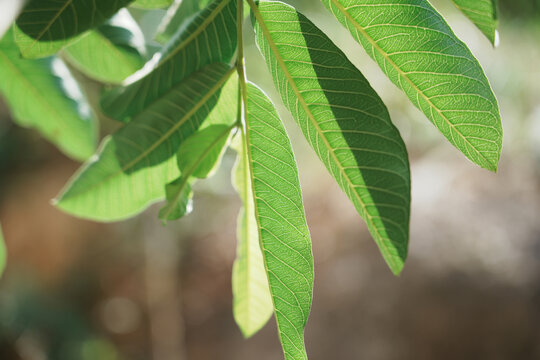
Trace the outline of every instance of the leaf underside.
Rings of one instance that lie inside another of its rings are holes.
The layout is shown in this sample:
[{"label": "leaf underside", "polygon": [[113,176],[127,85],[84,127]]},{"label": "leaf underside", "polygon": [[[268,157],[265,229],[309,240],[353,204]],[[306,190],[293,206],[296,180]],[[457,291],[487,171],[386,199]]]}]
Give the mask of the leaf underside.
[{"label": "leaf underside", "polygon": [[313,288],[313,260],[310,236],[305,217],[296,163],[287,134],[272,104],[264,94],[254,84],[247,84],[246,125],[246,137],[256,221],[258,227],[260,242],[274,306],[278,330],[286,360],[299,359],[307,359],[304,343],[304,329],[310,312]]},{"label": "leaf underside", "polygon": [[29,58],[37,58],[52,55],[86,31],[96,27],[115,14],[118,10],[127,5],[133,0],[55,0],[31,0],[25,7],[16,22],[15,31],[15,39],[23,56]]},{"label": "leaf underside", "polygon": [[[9,31],[0,42],[0,92],[7,102],[16,122],[22,126],[36,129],[46,138],[57,146],[66,154],[78,160],[85,160],[94,152],[96,141],[96,124],[90,116],[86,102],[79,98],[80,91],[64,64],[58,59],[42,59],[32,60],[22,59],[12,37],[13,33]],[[73,86],[78,93],[67,90],[66,82]]]},{"label": "leaf underside", "polygon": [[482,68],[465,44],[458,39],[438,12],[425,0],[321,0],[324,4],[347,29],[377,63],[385,73],[430,120],[454,146],[473,162],[486,169],[496,172],[502,145],[502,129],[497,101]]},{"label": "leaf underside", "polygon": [[364,77],[334,44],[306,18],[291,7],[280,2],[260,1],[258,8],[253,8],[257,22],[255,26],[257,42],[284,103],[289,109],[311,146],[363,218],[390,268],[396,274],[400,272],[406,257],[409,232],[410,192],[410,176],[407,152],[398,131],[391,122],[386,107]]},{"label": "leaf underside", "polygon": [[475,24],[490,41],[493,44],[495,44],[498,19],[497,0],[453,0],[456,6]]}]

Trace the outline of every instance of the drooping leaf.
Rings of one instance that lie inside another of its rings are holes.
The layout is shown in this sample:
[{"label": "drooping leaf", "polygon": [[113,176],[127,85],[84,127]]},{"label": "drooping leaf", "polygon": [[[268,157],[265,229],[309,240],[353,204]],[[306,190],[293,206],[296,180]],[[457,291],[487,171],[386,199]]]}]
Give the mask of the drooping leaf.
[{"label": "drooping leaf", "polygon": [[386,108],[381,100],[363,76],[337,47],[316,27],[309,20],[289,6],[280,2],[260,1],[258,8],[254,5],[256,40],[284,103],[290,111],[310,144],[365,221],[391,270],[396,274],[400,272],[406,257],[409,232],[410,192],[410,176],[407,152],[397,129],[393,126]]},{"label": "drooping leaf", "polygon": [[461,11],[474,23],[491,42],[493,44],[495,44],[498,21],[498,17],[497,0],[452,0]]},{"label": "drooping leaf", "polygon": [[313,261],[310,236],[306,222],[296,163],[289,139],[273,105],[261,90],[252,84],[248,84],[245,128],[250,173],[256,219],[262,252],[274,305],[279,334],[286,360],[307,359],[304,343],[303,333],[310,312],[313,288]]},{"label": "drooping leaf", "polygon": [[234,148],[237,152],[238,156],[233,172],[233,184],[241,199],[243,206],[238,214],[237,227],[237,253],[232,272],[233,306],[233,312],[235,320],[243,335],[248,338],[255,334],[266,324],[273,313],[273,305],[260,244],[255,215],[252,189],[247,152],[247,144],[243,130],[235,139]]},{"label": "drooping leaf", "polygon": [[132,4],[131,6],[138,8],[147,9],[153,9],[164,8],[170,6],[173,2],[175,0],[135,0]]},{"label": "drooping leaf", "polygon": [[230,133],[234,125],[217,124],[205,128],[198,131],[184,141],[180,146],[176,155],[178,167],[180,171],[180,177],[166,186],[166,194],[167,204],[160,210],[159,217],[163,220],[175,220],[189,213],[191,208],[189,199],[190,200],[192,196],[191,187],[192,178],[207,178],[217,166],[225,150]]},{"label": "drooping leaf", "polygon": [[502,129],[497,101],[479,63],[464,43],[459,40],[436,10],[425,0],[321,0],[324,4],[351,33],[387,75],[430,120],[452,144],[467,156],[470,160],[484,168],[493,171],[497,169],[502,143]]},{"label": "drooping leaf", "polygon": [[45,57],[55,53],[70,42],[74,40],[81,34],[99,25],[112,16],[120,9],[129,4],[132,0],[53,0],[30,0],[16,21],[15,34],[16,42],[23,56],[29,58]]},{"label": "drooping leaf", "polygon": [[198,129],[203,121],[212,123],[222,119],[235,119],[235,110],[230,108],[231,97],[236,96],[236,91],[229,89],[237,80],[228,83],[223,92],[227,96],[219,97],[221,88],[230,77],[233,71],[228,65],[218,63],[210,65],[193,74],[134,117],[131,122],[104,140],[97,155],[83,166],[70,182],[60,196],[57,204],[60,209],[80,217],[103,221],[112,221],[126,218],[141,211],[154,201],[163,199],[165,185],[179,176],[175,155],[181,143]]},{"label": "drooping leaf", "polygon": [[88,76],[102,82],[109,83],[120,83],[138,70],[144,65],[146,53],[143,34],[136,23],[127,10],[123,9],[108,22],[91,31],[87,32],[74,42],[65,48],[65,56],[76,68]]},{"label": "drooping leaf", "polygon": [[34,128],[68,155],[78,160],[85,160],[94,152],[96,139],[96,125],[89,112],[89,108],[65,65],[58,59],[53,58],[33,60],[22,59],[14,42],[12,31],[8,32],[0,42],[0,92],[7,102],[16,122],[22,126]]},{"label": "drooping leaf", "polygon": [[7,250],[5,244],[2,229],[0,225],[0,277],[2,276],[6,266],[7,260]]},{"label": "drooping leaf", "polygon": [[217,62],[229,63],[236,50],[236,0],[216,0],[194,18],[189,25],[170,42],[158,56],[159,61],[156,67],[147,67],[141,72],[134,75],[136,80],[127,86],[113,90],[105,96],[102,102],[102,106],[105,112],[114,118],[125,121],[146,107],[192,73],[209,64]]}]

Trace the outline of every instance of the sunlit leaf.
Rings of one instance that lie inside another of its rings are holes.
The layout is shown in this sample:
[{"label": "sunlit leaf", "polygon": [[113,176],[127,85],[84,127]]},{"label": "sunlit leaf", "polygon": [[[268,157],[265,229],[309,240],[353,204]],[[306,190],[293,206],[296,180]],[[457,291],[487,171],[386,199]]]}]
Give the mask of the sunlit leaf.
[{"label": "sunlit leaf", "polygon": [[495,44],[498,21],[498,17],[497,0],[452,0],[461,11],[474,23],[491,42],[493,44]]},{"label": "sunlit leaf", "polygon": [[246,117],[245,121],[247,148],[256,218],[262,251],[274,306],[280,339],[287,360],[307,359],[304,343],[303,332],[310,312],[313,288],[313,261],[310,236],[306,222],[296,163],[289,139],[272,103],[268,99],[256,86],[248,83]]},{"label": "sunlit leaf", "polygon": [[54,54],[64,46],[75,39],[81,34],[99,25],[112,16],[120,9],[129,4],[132,0],[54,0],[30,0],[16,21],[15,34],[16,42],[23,56],[30,58],[44,57]]},{"label": "sunlit leaf", "polygon": [[0,277],[2,276],[6,266],[7,260],[7,251],[5,243],[1,226],[0,227]]},{"label": "sunlit leaf", "polygon": [[471,161],[493,172],[497,169],[502,143],[502,129],[497,101],[480,65],[465,44],[459,40],[436,10],[425,0],[321,0],[324,4],[351,33],[377,63],[385,73],[431,121],[455,147],[465,154]]},{"label": "sunlit leaf", "polygon": [[[151,203],[164,198],[164,185],[179,177],[175,155],[181,143],[198,129],[204,120],[212,123],[216,119],[235,119],[235,110],[220,104],[223,100],[228,105],[231,100],[230,96],[219,97],[220,91],[233,71],[228,65],[218,63],[210,65],[193,74],[134,117],[132,121],[115,133],[104,140],[97,155],[84,165],[74,177],[60,196],[57,205],[63,210],[81,217],[104,221],[120,220],[138,213]],[[227,87],[233,86],[237,79],[233,80]],[[225,89],[224,94],[231,94],[230,90]]]},{"label": "sunlit leaf", "polygon": [[238,154],[238,158],[233,171],[233,184],[241,199],[243,206],[238,214],[237,227],[237,253],[232,272],[233,306],[233,312],[235,320],[243,334],[247,338],[251,337],[267,323],[273,312],[273,305],[259,240],[259,234],[255,217],[251,180],[247,152],[247,145],[244,133],[242,132],[235,139],[234,147]]},{"label": "sunlit leaf", "polygon": [[407,152],[397,129],[393,126],[386,108],[381,100],[363,76],[337,47],[316,27],[305,17],[286,4],[270,1],[261,1],[258,8],[254,5],[256,41],[265,59],[279,93],[310,144],[365,221],[391,270],[396,274],[401,271],[406,257],[409,232],[410,195],[410,176]]},{"label": "sunlit leaf", "polygon": [[209,176],[217,166],[226,146],[231,131],[235,125],[218,124],[207,127],[198,131],[184,141],[180,146],[176,155],[178,167],[180,171],[180,177],[166,187],[166,193],[167,205],[160,210],[159,217],[163,220],[175,220],[189,213],[190,205],[190,200],[192,196],[191,189],[191,178],[205,178]]},{"label": "sunlit leaf", "polygon": [[80,91],[65,65],[60,60],[51,58],[45,59],[31,60],[21,59],[18,49],[13,41],[13,35],[10,30],[0,42],[0,92],[7,102],[16,122],[25,127],[34,128],[68,155],[79,160],[85,160],[94,152],[96,140],[96,126],[89,112],[88,106],[82,98]]},{"label": "sunlit leaf", "polygon": [[230,62],[236,50],[236,0],[219,0],[214,2],[192,19],[189,25],[172,40],[157,57],[159,61],[156,66],[148,66],[128,80],[130,85],[112,91],[105,96],[102,102],[102,106],[105,112],[114,118],[125,121],[152,103],[189,75],[206,65],[217,62]]},{"label": "sunlit leaf", "polygon": [[146,53],[143,35],[137,24],[127,10],[123,9],[108,22],[91,31],[87,32],[76,41],[65,48],[65,56],[76,68],[88,76],[102,82],[109,83],[119,83],[137,71],[144,65]]},{"label": "sunlit leaf", "polygon": [[173,2],[175,0],[135,0],[131,5],[131,6],[144,9],[151,9],[164,8],[170,6]]}]

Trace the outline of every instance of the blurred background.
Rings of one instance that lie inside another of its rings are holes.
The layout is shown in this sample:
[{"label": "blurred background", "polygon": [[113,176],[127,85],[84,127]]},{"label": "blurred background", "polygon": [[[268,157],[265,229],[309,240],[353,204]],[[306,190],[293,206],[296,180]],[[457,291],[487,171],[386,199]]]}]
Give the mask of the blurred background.
[{"label": "blurred background", "polygon": [[[385,102],[409,149],[412,173],[412,214],[409,258],[402,276],[394,277],[384,263],[362,220],[307,145],[273,90],[272,83],[253,44],[253,34],[246,30],[248,78],[260,83],[276,102],[292,135],[300,171],[307,216],[312,235],[316,275],[313,307],[306,331],[306,341],[311,360],[336,359],[413,360],[434,359],[540,359],[540,6],[537,0],[503,0],[500,5],[500,46],[494,49],[475,27],[446,0],[432,1],[482,63],[499,100],[505,133],[503,155],[497,175],[476,167],[449,144],[427,120],[385,76],[335,20],[327,16],[318,0],[289,1],[325,30],[363,72]],[[240,204],[229,180],[235,153],[227,153],[218,174],[197,184],[193,214],[164,228],[157,219],[158,203],[134,219],[118,223],[102,224],[76,219],[55,209],[50,202],[79,165],[63,156],[34,132],[14,125],[7,108],[0,98],[0,218],[9,252],[7,270],[0,282],[0,360],[139,360],[282,359],[274,321],[251,339],[244,340],[232,317],[231,271],[236,249],[236,217]],[[152,32],[164,11],[137,16],[144,28]],[[0,30],[6,25],[9,12],[0,10]],[[12,0],[0,0],[0,8],[7,8]]]}]

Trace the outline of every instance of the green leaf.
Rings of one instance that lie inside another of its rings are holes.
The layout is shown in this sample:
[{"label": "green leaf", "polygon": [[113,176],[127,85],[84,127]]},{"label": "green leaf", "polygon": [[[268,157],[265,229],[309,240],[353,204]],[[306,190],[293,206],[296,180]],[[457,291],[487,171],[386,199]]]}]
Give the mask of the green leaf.
[{"label": "green leaf", "polygon": [[231,79],[224,90],[224,97],[219,97],[221,88],[234,71],[227,65],[218,63],[207,66],[170,90],[146,109],[135,116],[131,122],[104,140],[97,155],[83,166],[70,182],[58,200],[58,207],[67,212],[85,218],[103,221],[112,221],[127,218],[141,211],[150,204],[164,197],[164,185],[179,177],[175,155],[181,143],[198,129],[204,121],[211,124],[221,120],[235,121],[235,109],[230,109],[231,93],[236,95],[236,91],[230,88],[236,84],[236,78]]},{"label": "green leaf", "polygon": [[238,158],[233,171],[233,184],[242,201],[243,205],[238,215],[237,228],[237,255],[233,266],[232,277],[233,301],[233,312],[235,320],[246,339],[255,334],[266,324],[273,313],[273,305],[260,245],[257,224],[255,217],[252,187],[250,176],[245,136],[242,131],[235,139],[234,147],[238,154]]},{"label": "green leaf", "polygon": [[159,61],[156,67],[146,66],[143,72],[135,74],[133,81],[128,86],[116,89],[107,94],[102,101],[102,107],[107,114],[116,119],[127,121],[130,117],[139,112],[195,71],[211,63],[220,62],[226,63],[230,62],[236,50],[236,0],[224,0],[222,1],[215,1],[190,22],[190,24],[171,41],[158,56]]},{"label": "green leaf", "polygon": [[304,346],[303,332],[310,312],[313,288],[313,261],[310,236],[305,217],[296,163],[287,134],[272,104],[262,91],[252,84],[247,84],[246,129],[247,151],[248,156],[255,212],[261,246],[275,311],[279,334],[286,360],[308,359]]},{"label": "green leaf", "polygon": [[351,33],[377,63],[385,73],[431,121],[451,143],[475,163],[491,171],[496,171],[502,146],[502,129],[497,101],[480,65],[465,44],[458,39],[437,11],[426,0],[322,0],[324,4]]},{"label": "green leaf", "polygon": [[15,29],[15,39],[23,56],[29,58],[45,57],[54,54],[64,46],[75,39],[84,32],[102,24],[106,20],[115,14],[118,10],[127,5],[134,0],[118,0],[114,1],[108,0],[31,0],[17,19]]},{"label": "green leaf", "polygon": [[181,176],[172,183],[167,185],[166,190],[167,205],[160,210],[159,217],[163,220],[175,220],[189,213],[191,208],[189,199],[190,200],[192,196],[191,187],[192,177],[199,178],[205,178],[209,176],[217,166],[226,148],[227,143],[231,131],[236,125],[231,125],[217,124],[205,128],[198,131],[184,141],[179,148],[176,157]]},{"label": "green leaf", "polygon": [[456,6],[475,24],[490,41],[495,45],[498,20],[497,0],[453,0]]},{"label": "green leaf", "polygon": [[120,83],[138,70],[144,65],[146,52],[143,35],[137,24],[127,10],[123,9],[108,22],[91,31],[87,32],[79,39],[65,48],[65,58],[79,70],[89,77],[105,83]]},{"label": "green leaf", "polygon": [[94,152],[96,139],[96,125],[89,112],[89,108],[82,96],[78,87],[65,66],[59,59],[51,59],[27,60],[20,57],[19,52],[13,40],[13,35],[10,30],[0,42],[0,92],[9,105],[15,121],[22,126],[36,129],[46,138],[60,148],[64,153],[78,160],[85,160]]},{"label": "green leaf", "polygon": [[172,6],[168,10],[166,15],[163,19],[158,28],[156,38],[157,42],[166,43],[171,40],[181,27],[193,16],[208,4],[210,0],[176,0]]},{"label": "green leaf", "polygon": [[7,249],[5,244],[2,229],[0,225],[0,277],[2,276],[6,266],[7,260]]},{"label": "green leaf", "polygon": [[175,0],[135,0],[131,6],[138,8],[147,9],[153,9],[164,8],[170,6],[173,2]]},{"label": "green leaf", "polygon": [[261,1],[258,8],[251,2],[256,21],[256,41],[265,59],[279,93],[310,144],[365,221],[391,270],[397,274],[401,271],[406,257],[409,232],[410,194],[410,176],[407,152],[398,130],[394,127],[384,104],[363,76],[337,47],[316,27],[305,17],[286,4],[270,1]]}]

